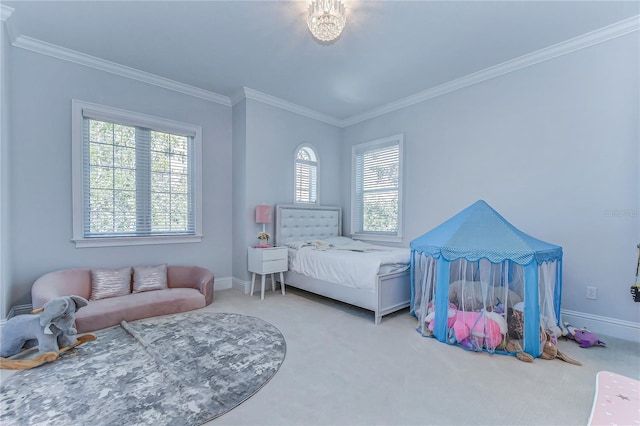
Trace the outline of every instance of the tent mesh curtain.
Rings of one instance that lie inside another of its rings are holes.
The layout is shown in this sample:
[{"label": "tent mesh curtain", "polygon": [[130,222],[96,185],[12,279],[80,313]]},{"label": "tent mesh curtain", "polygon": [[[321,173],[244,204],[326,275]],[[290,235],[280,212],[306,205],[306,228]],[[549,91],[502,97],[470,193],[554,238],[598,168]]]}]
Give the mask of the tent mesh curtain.
[{"label": "tent mesh curtain", "polygon": [[[525,291],[525,267],[511,260],[506,260],[500,263],[492,263],[485,258],[475,261],[469,261],[463,258],[448,262],[425,253],[413,250],[412,257],[412,291],[411,312],[419,321],[418,331],[425,336],[433,336],[446,343],[458,345],[470,350],[516,354],[524,350],[536,358],[542,351],[544,332],[558,338],[562,332],[558,326],[560,261],[548,261],[537,264],[537,282],[533,283],[538,300],[533,309],[529,305],[525,311],[525,295],[530,294]],[[449,263],[449,279],[445,286],[437,280],[439,261]],[[525,313],[539,312],[539,324],[527,327]],[[440,327],[440,334],[436,318],[436,307],[447,308],[447,315],[437,316],[448,323]],[[438,291],[447,292],[443,295],[438,295]],[[535,261],[530,266],[535,267]]]}]

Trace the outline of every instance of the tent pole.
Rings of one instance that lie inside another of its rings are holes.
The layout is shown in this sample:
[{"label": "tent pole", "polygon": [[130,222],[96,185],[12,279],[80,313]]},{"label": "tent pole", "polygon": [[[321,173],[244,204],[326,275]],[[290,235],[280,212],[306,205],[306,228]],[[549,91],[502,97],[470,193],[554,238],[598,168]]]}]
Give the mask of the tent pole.
[{"label": "tent pole", "polygon": [[524,347],[524,351],[536,358],[541,355],[540,334],[540,320],[539,297],[539,288],[538,265],[534,258],[529,264],[524,267]]},{"label": "tent pole", "polygon": [[450,269],[450,262],[441,255],[437,262],[435,302],[434,336],[441,342],[447,342],[448,309],[449,307],[449,291]]}]

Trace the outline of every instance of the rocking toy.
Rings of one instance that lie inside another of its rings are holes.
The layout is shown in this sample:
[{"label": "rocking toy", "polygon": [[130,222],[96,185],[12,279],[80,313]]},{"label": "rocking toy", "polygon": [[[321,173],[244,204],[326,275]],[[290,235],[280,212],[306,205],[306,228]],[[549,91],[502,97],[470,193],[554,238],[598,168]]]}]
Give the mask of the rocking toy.
[{"label": "rocking toy", "polygon": [[[2,328],[2,335],[0,351],[0,369],[29,369],[57,359],[63,353],[79,345],[96,339],[95,334],[87,334],[76,338],[77,331],[74,327],[75,319],[75,313],[82,307],[88,304],[87,300],[78,296],[65,296],[50,300],[42,308],[35,310],[29,315],[19,315],[9,319]],[[37,346],[36,356],[31,355]]]}]

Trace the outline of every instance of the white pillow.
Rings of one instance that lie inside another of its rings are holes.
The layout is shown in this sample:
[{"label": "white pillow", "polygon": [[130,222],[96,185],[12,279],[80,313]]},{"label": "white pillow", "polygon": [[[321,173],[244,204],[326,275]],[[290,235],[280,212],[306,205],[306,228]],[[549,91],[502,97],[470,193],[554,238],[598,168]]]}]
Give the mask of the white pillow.
[{"label": "white pillow", "polygon": [[298,250],[306,246],[315,246],[315,242],[313,241],[292,241],[294,242],[290,242],[286,243],[286,246],[290,248]]},{"label": "white pillow", "polygon": [[330,237],[323,240],[324,243],[329,245],[338,246],[342,246],[354,243],[354,242],[355,241],[350,238],[342,236],[336,236],[334,237]]}]

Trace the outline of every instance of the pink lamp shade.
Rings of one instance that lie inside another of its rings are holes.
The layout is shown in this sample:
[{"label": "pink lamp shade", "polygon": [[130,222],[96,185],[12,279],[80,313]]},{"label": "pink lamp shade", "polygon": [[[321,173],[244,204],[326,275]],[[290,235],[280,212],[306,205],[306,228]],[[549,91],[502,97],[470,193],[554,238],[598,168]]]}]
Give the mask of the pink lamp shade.
[{"label": "pink lamp shade", "polygon": [[[256,223],[262,224],[262,232],[266,234],[266,228],[265,224],[272,223],[272,209],[270,205],[261,204],[256,206]],[[270,245],[261,243],[253,247],[266,248],[272,246]],[[267,235],[267,242],[268,240],[268,233]]]},{"label": "pink lamp shade", "polygon": [[272,221],[272,210],[271,206],[267,205],[259,205],[257,206],[256,207],[256,223],[261,224],[271,223]]}]

